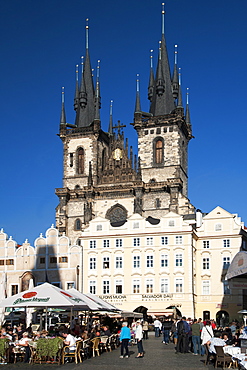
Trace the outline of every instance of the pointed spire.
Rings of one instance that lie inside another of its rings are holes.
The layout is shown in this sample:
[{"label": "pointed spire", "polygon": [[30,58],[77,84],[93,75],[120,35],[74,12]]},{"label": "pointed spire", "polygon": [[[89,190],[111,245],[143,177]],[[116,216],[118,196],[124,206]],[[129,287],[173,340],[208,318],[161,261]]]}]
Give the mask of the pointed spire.
[{"label": "pointed spire", "polygon": [[189,102],[189,88],[187,88],[186,99],[186,114],[185,118],[187,125],[189,125],[190,127],[191,123],[190,117]]},{"label": "pointed spire", "polygon": [[168,114],[172,112],[175,107],[173,95],[172,91],[172,87],[170,69],[167,51],[164,31],[165,29],[165,16],[164,3],[162,3],[162,34],[159,53],[159,58],[156,73],[155,82],[156,90],[153,96],[150,108],[150,111],[154,116]]},{"label": "pointed spire", "polygon": [[60,124],[62,124],[66,125],[66,117],[65,110],[64,99],[65,101],[64,96],[64,87],[62,87],[62,102],[61,113],[60,120]]},{"label": "pointed spire", "polygon": [[182,94],[181,79],[181,68],[179,68],[179,86],[178,97],[177,108],[183,108],[182,98]]},{"label": "pointed spire", "polygon": [[139,74],[137,74],[136,85],[136,97],[135,112],[141,112],[140,94],[139,76]]},{"label": "pointed spire", "polygon": [[76,84],[75,88],[74,103],[74,110],[76,111],[78,107],[79,99],[79,78],[78,74],[79,72],[78,67],[80,66],[76,65]]},{"label": "pointed spire", "polygon": [[151,103],[152,101],[154,90],[154,79],[153,62],[153,50],[150,50],[150,75],[149,79],[148,94],[148,99],[149,99]]},{"label": "pointed spire", "polygon": [[101,105],[100,88],[99,76],[100,66],[100,60],[98,60],[97,70],[96,81],[95,98],[95,120],[100,120],[100,111]]},{"label": "pointed spire", "polygon": [[125,148],[127,156],[128,156],[128,138],[126,138],[125,144]]},{"label": "pointed spire", "polygon": [[178,97],[179,84],[178,75],[177,60],[177,56],[178,52],[177,49],[177,45],[175,45],[174,58],[174,68],[172,80],[172,85],[173,95],[174,99],[177,99]]},{"label": "pointed spire", "polygon": [[130,156],[131,168],[133,168],[133,148],[134,147],[130,146]]},{"label": "pointed spire", "polygon": [[108,133],[111,135],[113,135],[113,100],[111,100],[110,103],[110,115],[109,122]]},{"label": "pointed spire", "polygon": [[76,115],[76,123],[77,127],[85,127],[90,126],[93,121],[95,117],[95,107],[93,78],[92,77],[91,66],[89,52],[89,32],[88,19],[86,19],[86,53],[85,60],[83,66],[83,72],[79,94],[80,98],[80,104],[77,110]]},{"label": "pointed spire", "polygon": [[87,95],[85,85],[83,72],[84,66],[84,56],[81,56],[81,72],[82,70],[81,78],[81,82],[79,95],[80,99],[79,98],[80,104],[80,106],[83,108],[85,108],[87,104]]}]

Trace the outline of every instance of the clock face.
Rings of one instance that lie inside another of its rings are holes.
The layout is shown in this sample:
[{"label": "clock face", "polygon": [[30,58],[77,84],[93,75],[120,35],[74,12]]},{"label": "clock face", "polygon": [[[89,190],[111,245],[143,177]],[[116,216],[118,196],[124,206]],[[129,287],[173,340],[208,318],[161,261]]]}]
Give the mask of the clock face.
[{"label": "clock face", "polygon": [[113,158],[118,161],[118,160],[122,159],[122,150],[120,148],[116,148],[113,152]]}]

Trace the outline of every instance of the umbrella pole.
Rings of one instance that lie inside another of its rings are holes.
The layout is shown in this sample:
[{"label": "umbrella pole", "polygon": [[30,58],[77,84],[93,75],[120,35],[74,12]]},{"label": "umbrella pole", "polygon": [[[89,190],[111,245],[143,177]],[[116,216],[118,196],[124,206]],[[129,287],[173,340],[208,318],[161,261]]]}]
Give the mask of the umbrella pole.
[{"label": "umbrella pole", "polygon": [[47,310],[48,311],[47,307],[46,306],[46,310],[45,321],[45,329],[47,332],[47,327],[48,327],[47,323],[48,319],[47,321],[48,318],[47,316],[48,314]]},{"label": "umbrella pole", "polygon": [[72,307],[71,305],[70,312],[70,329],[71,331],[72,323],[72,316],[73,310],[72,312]]}]

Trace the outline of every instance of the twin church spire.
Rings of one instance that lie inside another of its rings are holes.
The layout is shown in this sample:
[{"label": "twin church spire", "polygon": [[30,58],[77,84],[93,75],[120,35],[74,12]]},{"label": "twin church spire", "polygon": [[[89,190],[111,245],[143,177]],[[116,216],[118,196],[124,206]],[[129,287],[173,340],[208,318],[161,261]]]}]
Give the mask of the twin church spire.
[{"label": "twin church spire", "polygon": [[[171,76],[165,36],[165,16],[164,3],[162,3],[162,29],[161,40],[159,43],[159,56],[157,64],[156,74],[154,74],[153,65],[153,50],[151,50],[150,63],[150,72],[148,90],[148,97],[150,104],[149,114],[153,116],[157,116],[169,114],[176,108],[183,108],[182,102],[181,73],[178,69],[177,60],[177,45],[175,45],[175,57],[173,74],[172,78]],[[86,23],[86,49],[85,58],[82,57],[81,67],[82,72],[79,84],[79,69],[77,64],[76,69],[76,82],[74,102],[74,108],[76,112],[75,125],[70,125],[78,128],[91,126],[94,121],[100,122],[100,110],[101,106],[100,85],[99,73],[100,69],[100,60],[98,62],[95,87],[94,85],[91,65],[89,51],[89,27],[87,18]],[[135,113],[141,113],[139,75],[137,75]],[[62,109],[60,122],[62,125],[66,124],[64,102],[64,90],[62,93]],[[188,100],[187,98],[186,111],[186,122],[190,121]],[[112,122],[112,102],[111,101],[110,116],[110,122]],[[108,133],[112,134],[112,123],[109,126]]]}]

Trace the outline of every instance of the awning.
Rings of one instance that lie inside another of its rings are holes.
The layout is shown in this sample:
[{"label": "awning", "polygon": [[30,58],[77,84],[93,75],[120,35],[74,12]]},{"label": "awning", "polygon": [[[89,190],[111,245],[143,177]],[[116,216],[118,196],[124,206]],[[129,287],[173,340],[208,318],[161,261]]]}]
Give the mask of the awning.
[{"label": "awning", "polygon": [[228,280],[237,276],[241,276],[242,275],[247,274],[247,252],[243,251],[241,251],[237,253],[233,259],[228,269],[228,271],[226,275],[226,280]]}]

